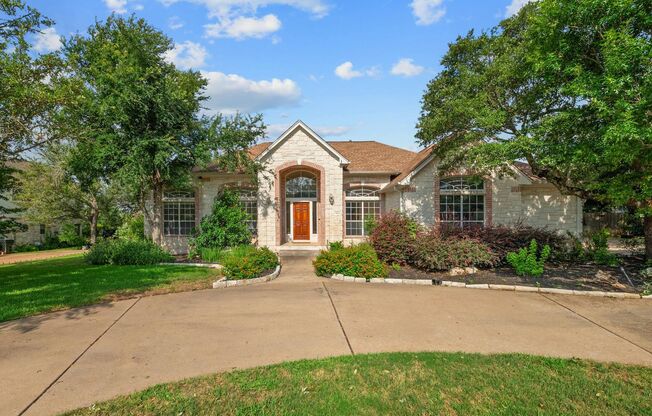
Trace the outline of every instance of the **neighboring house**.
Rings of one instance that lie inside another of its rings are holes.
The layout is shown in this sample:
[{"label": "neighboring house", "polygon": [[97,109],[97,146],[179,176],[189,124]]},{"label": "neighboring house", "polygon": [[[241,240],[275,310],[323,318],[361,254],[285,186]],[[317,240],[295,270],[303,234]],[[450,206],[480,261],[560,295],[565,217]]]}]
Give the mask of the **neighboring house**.
[{"label": "neighboring house", "polygon": [[[5,236],[0,236],[0,253],[6,253],[11,250],[14,246],[19,245],[30,244],[38,246],[45,242],[47,236],[54,236],[58,235],[62,224],[42,224],[30,222],[21,215],[21,211],[10,215],[19,222],[27,226],[27,230],[23,232],[19,232],[11,233]],[[18,207],[13,200],[13,194],[5,194],[6,200],[0,199],[0,205],[9,208],[16,208]],[[29,162],[9,162],[8,165],[15,170],[19,170],[26,169]],[[76,226],[78,232],[81,236],[81,226],[80,221],[70,221]]]},{"label": "neighboring house", "polygon": [[193,170],[193,191],[164,193],[164,245],[176,254],[186,252],[189,237],[203,215],[209,214],[215,197],[226,187],[240,191],[242,206],[251,214],[250,226],[256,235],[257,243],[275,250],[294,249],[300,246],[324,247],[332,241],[360,242],[367,233],[365,218],[394,210],[404,212],[422,224],[465,227],[511,224],[521,221],[525,223],[579,234],[582,230],[582,201],[575,197],[562,195],[555,187],[532,175],[527,164],[515,163],[512,176],[493,175],[477,181],[463,172],[443,177],[438,177],[436,160],[429,147],[418,153],[372,141],[325,141],[304,123],[298,120],[274,142],[260,143],[249,150],[251,155],[267,167],[259,176],[259,188],[252,188],[250,179],[244,175],[222,173],[211,167]]}]

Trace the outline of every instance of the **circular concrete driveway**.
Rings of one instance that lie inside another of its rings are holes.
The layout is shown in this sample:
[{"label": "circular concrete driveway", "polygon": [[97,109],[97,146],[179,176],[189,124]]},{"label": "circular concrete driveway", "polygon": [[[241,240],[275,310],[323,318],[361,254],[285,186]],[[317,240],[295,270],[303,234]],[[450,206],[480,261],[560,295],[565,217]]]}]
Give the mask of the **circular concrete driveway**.
[{"label": "circular concrete driveway", "polygon": [[299,359],[387,351],[461,351],[487,353],[517,352],[565,357],[575,357],[652,366],[652,301],[598,298],[421,286],[365,285],[332,281],[315,277],[306,258],[288,258],[278,280],[265,284],[140,298],[32,317],[0,324],[0,414],[52,414],[90,404],[155,384],[208,373]]}]

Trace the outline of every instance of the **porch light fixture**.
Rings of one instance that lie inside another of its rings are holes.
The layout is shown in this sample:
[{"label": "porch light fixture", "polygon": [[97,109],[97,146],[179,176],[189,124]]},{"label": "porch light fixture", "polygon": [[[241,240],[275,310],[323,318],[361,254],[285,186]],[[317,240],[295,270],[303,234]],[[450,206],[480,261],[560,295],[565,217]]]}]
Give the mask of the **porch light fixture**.
[{"label": "porch light fixture", "polygon": [[329,196],[329,201],[330,205],[334,205],[334,197],[331,193]]}]

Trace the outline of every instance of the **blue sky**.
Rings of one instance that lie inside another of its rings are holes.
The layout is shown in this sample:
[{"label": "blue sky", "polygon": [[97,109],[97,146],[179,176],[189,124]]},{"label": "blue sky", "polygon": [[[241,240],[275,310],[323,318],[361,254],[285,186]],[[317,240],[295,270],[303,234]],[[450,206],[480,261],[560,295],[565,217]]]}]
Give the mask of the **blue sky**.
[{"label": "blue sky", "polygon": [[123,15],[135,14],[146,19],[173,39],[177,47],[166,57],[180,67],[201,70],[210,82],[206,94],[211,97],[207,104],[211,111],[234,112],[262,112],[269,127],[268,135],[274,138],[297,119],[302,119],[328,140],[371,139],[416,150],[414,135],[422,94],[428,82],[439,70],[439,62],[451,40],[473,28],[477,30],[488,29],[522,6],[524,0],[240,0],[33,0],[28,2],[54,20],[57,24],[33,40],[39,51],[55,50],[59,45],[58,37],[85,31],[96,19],[103,20],[113,12]]}]

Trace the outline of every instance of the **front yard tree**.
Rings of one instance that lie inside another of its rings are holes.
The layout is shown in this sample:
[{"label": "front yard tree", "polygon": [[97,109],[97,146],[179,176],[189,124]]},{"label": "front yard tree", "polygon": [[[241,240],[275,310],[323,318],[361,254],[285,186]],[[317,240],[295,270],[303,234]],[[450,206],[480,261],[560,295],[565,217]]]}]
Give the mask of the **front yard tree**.
[{"label": "front yard tree", "polygon": [[463,163],[479,171],[494,169],[506,171],[508,163],[516,159],[527,160],[535,174],[548,180],[564,193],[597,200],[608,204],[633,206],[644,216],[646,256],[652,260],[652,93],[652,2],[641,0],[582,0],[570,2],[562,0],[542,0],[527,5],[517,14],[486,33],[478,34],[471,32],[452,43],[442,61],[443,69],[429,84],[423,98],[417,136],[422,145],[436,143],[436,152],[442,159],[442,169],[446,170]]},{"label": "front yard tree", "polygon": [[24,210],[23,216],[34,223],[51,224],[74,220],[82,220],[89,224],[91,245],[95,243],[98,235],[98,221],[102,213],[109,213],[115,203],[115,194],[106,183],[99,180],[88,180],[84,170],[81,176],[75,175],[80,167],[70,164],[74,157],[70,146],[54,145],[48,147],[42,154],[41,160],[29,164],[18,176],[20,185],[15,196],[16,201]]},{"label": "front yard tree", "polygon": [[[162,198],[165,187],[187,185],[192,167],[207,162],[213,157],[224,160],[241,159],[246,149],[263,135],[264,127],[259,117],[237,117],[236,135],[226,133],[232,132],[223,118],[202,119],[198,116],[206,82],[198,72],[180,70],[164,59],[164,54],[173,47],[171,40],[141,19],[133,17],[126,19],[111,16],[104,22],[99,22],[89,28],[87,35],[74,36],[64,44],[64,54],[72,72],[86,87],[80,104],[68,110],[69,123],[88,126],[76,139],[78,153],[94,158],[98,174],[116,181],[130,191],[138,200],[152,227],[151,237],[154,242],[161,243],[162,227]],[[223,165],[228,167],[234,164],[223,161]],[[147,203],[151,197],[153,204]]]}]

